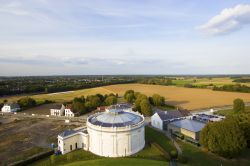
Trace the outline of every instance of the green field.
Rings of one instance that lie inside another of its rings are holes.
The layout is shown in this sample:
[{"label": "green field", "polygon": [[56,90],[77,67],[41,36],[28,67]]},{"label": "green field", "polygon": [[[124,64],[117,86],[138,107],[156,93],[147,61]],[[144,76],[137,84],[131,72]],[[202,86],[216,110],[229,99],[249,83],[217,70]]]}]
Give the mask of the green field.
[{"label": "green field", "polygon": [[[176,77],[176,80],[171,81],[177,86],[184,86],[186,84],[190,84],[198,86],[208,86],[212,84],[216,86],[220,86],[234,84],[238,84],[240,83],[232,82],[235,80],[229,77],[221,77],[205,78],[189,77]],[[239,84],[250,86],[250,83],[241,83]]]},{"label": "green field", "polygon": [[170,152],[171,150],[175,150],[175,148],[173,144],[164,134],[157,131],[156,130],[146,126],[145,129],[146,136],[145,137],[146,140],[151,142],[155,142],[161,146],[165,151]]},{"label": "green field", "polygon": [[215,155],[202,150],[199,148],[193,145],[179,141],[178,140],[179,146],[180,144],[183,151],[183,155],[187,156],[188,158],[188,163],[184,165],[189,166],[232,166],[249,166],[250,164],[250,158],[249,160],[250,153],[250,149],[249,149],[244,152],[243,152],[241,156],[235,159],[229,159],[221,158]]},{"label": "green field", "polygon": [[[226,116],[233,115],[234,113],[233,109],[226,109],[224,110],[220,110],[216,112],[216,114]],[[245,109],[246,112],[250,112],[250,106],[246,106]]]},{"label": "green field", "polygon": [[[32,165],[41,166],[64,165],[64,164],[68,165],[77,164],[75,165],[81,164],[92,165],[98,165],[103,162],[104,163],[102,164],[110,165],[114,164],[117,165],[118,163],[123,165],[131,165],[132,163],[136,165],[143,165],[148,166],[157,164],[162,165],[167,165],[167,160],[170,158],[166,158],[166,156],[158,147],[153,144],[146,144],[146,145],[143,150],[142,150],[136,154],[132,155],[132,156],[114,159],[115,158],[107,158],[98,156],[87,151],[81,150],[77,150],[67,154],[57,156],[53,155],[47,158],[41,160],[32,164]],[[146,142],[154,142],[161,146],[166,152],[169,152],[175,148],[171,141],[161,133],[153,129],[146,126],[145,128]],[[119,161],[123,162],[119,163]]]},{"label": "green field", "polygon": [[117,166],[133,166],[131,165],[138,166],[168,166],[169,164],[163,161],[150,160],[144,159],[127,158],[123,158],[121,159],[100,159],[96,160],[84,161],[74,162],[69,164],[65,164],[65,166],[80,166],[84,165],[99,166],[112,166],[110,165]]},{"label": "green field", "polygon": [[[69,101],[76,97],[91,95],[98,94],[96,93],[104,94],[108,94],[112,93],[120,95],[119,96],[118,102],[123,102],[123,96],[126,91],[131,89],[144,94],[148,96],[152,96],[154,94],[158,94],[166,98],[166,103],[170,105],[191,110],[218,107],[228,105],[232,105],[234,99],[239,98],[243,99],[246,102],[250,102],[250,93],[225,92],[219,91],[213,91],[209,89],[192,88],[188,88],[172,86],[151,85],[141,84],[120,84],[118,85],[113,85],[95,88],[86,89],[69,92],[60,93],[44,94],[31,95],[29,96],[37,100],[46,100],[44,99],[51,100],[61,103],[65,101]],[[0,98],[0,102],[3,102],[4,99],[8,99],[8,101],[15,101],[24,96],[12,96],[8,97],[4,97]]]}]

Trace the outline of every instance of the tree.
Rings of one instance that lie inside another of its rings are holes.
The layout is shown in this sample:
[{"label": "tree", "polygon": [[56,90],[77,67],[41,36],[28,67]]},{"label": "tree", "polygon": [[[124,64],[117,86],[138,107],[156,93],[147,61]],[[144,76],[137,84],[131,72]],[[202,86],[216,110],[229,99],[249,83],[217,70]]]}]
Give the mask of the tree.
[{"label": "tree", "polygon": [[101,101],[99,97],[95,95],[90,95],[92,96],[87,96],[86,102],[87,100],[89,102],[88,105],[91,109],[93,109],[101,105],[102,102]]},{"label": "tree", "polygon": [[130,94],[127,94],[126,98],[126,102],[131,103],[133,103],[135,99],[135,97],[133,93],[128,93]]},{"label": "tree", "polygon": [[73,102],[80,102],[84,103],[85,101],[85,97],[83,96],[79,97],[75,97],[73,100]]},{"label": "tree", "polygon": [[165,105],[165,98],[157,94],[154,94],[152,97],[153,104],[156,106],[161,106]]},{"label": "tree", "polygon": [[83,114],[87,113],[87,110],[85,106],[84,102],[74,101],[73,102],[72,106],[73,110],[75,110],[79,112],[81,113],[79,114]]},{"label": "tree", "polygon": [[208,140],[209,136],[208,138],[209,133],[209,129],[210,125],[208,124],[201,130],[200,135],[200,139],[199,140],[200,144],[204,146],[204,147],[208,147]]},{"label": "tree", "polygon": [[135,107],[138,111],[142,111],[141,110],[140,104],[143,99],[146,99],[147,101],[147,96],[143,94],[138,94],[135,101]]},{"label": "tree", "polygon": [[178,152],[175,150],[171,150],[170,153],[171,158],[176,159],[178,156]]},{"label": "tree", "polygon": [[235,113],[239,113],[245,111],[245,105],[243,100],[238,98],[234,100],[234,102],[233,109]]},{"label": "tree", "polygon": [[116,96],[110,96],[106,98],[105,101],[105,105],[112,105],[117,103],[117,99]]},{"label": "tree", "polygon": [[152,111],[151,106],[148,100],[146,99],[142,99],[140,103],[140,105],[141,113],[146,116],[151,116],[152,115]]},{"label": "tree", "polygon": [[127,90],[124,94],[124,99],[126,99],[126,96],[131,93],[133,93],[134,95],[134,90]]},{"label": "tree", "polygon": [[202,129],[202,131],[200,134],[200,143],[206,148],[212,152],[213,152],[225,157],[233,157],[239,154],[246,146],[246,140],[238,122],[234,117],[228,117],[228,118],[219,122],[208,123],[206,127]]},{"label": "tree", "polygon": [[133,103],[135,99],[135,95],[133,90],[127,90],[124,95],[124,100],[125,98],[126,102],[131,103]]},{"label": "tree", "polygon": [[105,97],[101,94],[96,94],[96,96],[98,96],[102,103],[103,101],[104,103]]},{"label": "tree", "polygon": [[239,114],[234,118],[237,118],[239,124],[242,131],[243,131],[245,139],[246,139],[248,148],[250,147],[250,115],[249,113],[245,113],[243,114]]},{"label": "tree", "polygon": [[36,101],[32,98],[28,97],[24,97],[20,99],[17,101],[17,102],[22,109],[26,109],[29,108],[36,106]]}]

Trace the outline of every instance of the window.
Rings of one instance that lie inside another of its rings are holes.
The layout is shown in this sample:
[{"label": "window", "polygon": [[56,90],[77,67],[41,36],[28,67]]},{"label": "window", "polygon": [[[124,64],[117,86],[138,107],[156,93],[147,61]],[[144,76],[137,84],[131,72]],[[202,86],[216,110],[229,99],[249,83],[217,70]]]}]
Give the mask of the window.
[{"label": "window", "polygon": [[77,143],[75,143],[75,149],[77,149]]},{"label": "window", "polygon": [[70,145],[70,149],[72,152],[72,145]]}]

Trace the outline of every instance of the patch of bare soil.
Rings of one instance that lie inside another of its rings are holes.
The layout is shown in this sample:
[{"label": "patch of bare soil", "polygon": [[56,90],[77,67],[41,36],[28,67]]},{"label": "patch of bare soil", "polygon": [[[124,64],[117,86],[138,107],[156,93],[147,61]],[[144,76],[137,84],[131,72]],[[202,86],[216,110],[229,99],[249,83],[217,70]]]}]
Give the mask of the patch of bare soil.
[{"label": "patch of bare soil", "polygon": [[20,160],[26,157],[33,155],[49,148],[49,147],[52,142],[55,143],[57,142],[57,135],[61,132],[67,129],[72,128],[79,127],[79,125],[73,124],[65,124],[64,121],[60,121],[43,119],[18,119],[12,120],[4,119],[0,116],[0,122],[4,121],[6,123],[1,123],[0,126],[0,165],[4,165],[15,161]]}]

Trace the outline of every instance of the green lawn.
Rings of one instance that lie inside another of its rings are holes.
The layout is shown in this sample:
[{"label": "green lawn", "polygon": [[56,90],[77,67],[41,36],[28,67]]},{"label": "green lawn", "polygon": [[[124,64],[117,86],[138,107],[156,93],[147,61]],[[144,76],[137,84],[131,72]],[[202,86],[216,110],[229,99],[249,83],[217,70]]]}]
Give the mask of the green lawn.
[{"label": "green lawn", "polygon": [[[133,155],[125,158],[108,158],[102,157],[95,155],[90,152],[82,150],[73,151],[73,152],[63,155],[56,156],[54,155],[51,156],[42,160],[39,160],[31,165],[46,166],[61,165],[66,164],[71,165],[71,163],[75,165],[85,164],[86,165],[98,165],[102,164],[106,165],[110,165],[114,164],[117,165],[117,162],[122,161],[119,165],[121,164],[124,165],[131,165],[132,162],[135,165],[156,165],[154,164],[161,165],[167,165],[167,160],[168,160],[164,154],[165,153],[158,148],[158,147],[153,144],[146,144],[146,145],[143,150],[142,150],[136,154]],[[146,142],[154,142],[161,146],[165,151],[169,152],[175,148],[171,141],[163,134],[153,129],[146,126],[145,129]]]},{"label": "green lawn", "polygon": [[148,141],[155,142],[161,146],[165,151],[170,152],[171,150],[175,150],[175,148],[173,144],[163,133],[159,132],[154,129],[151,128],[147,126],[145,128],[145,139]]},{"label": "green lawn", "polygon": [[168,163],[163,161],[150,160],[144,159],[126,158],[119,159],[121,158],[117,159],[102,159],[86,161],[74,162],[69,164],[65,164],[65,166],[80,166],[84,165],[99,166],[168,166]]},{"label": "green lawn", "polygon": [[[216,112],[216,114],[226,116],[233,115],[234,113],[233,109],[228,109],[224,110],[220,110]],[[250,106],[246,106],[245,109],[246,112],[250,112]]]},{"label": "green lawn", "polygon": [[165,105],[163,106],[155,106],[159,109],[164,110],[176,110],[176,107],[172,105]]},{"label": "green lawn", "polygon": [[184,143],[180,141],[178,141],[179,144],[183,150],[183,155],[184,155],[188,157],[188,162],[185,166],[228,166],[249,166],[250,164],[250,149],[246,150],[240,157],[231,160],[222,158],[210,153],[203,151],[199,148],[195,146],[188,144],[189,143]]},{"label": "green lawn", "polygon": [[143,150],[132,156],[130,157],[135,158],[133,157],[147,159],[155,160],[159,160],[166,161],[167,160],[164,156],[163,152],[160,151],[159,148],[158,149],[155,145],[151,144],[152,145],[146,145]]},{"label": "green lawn", "polygon": [[173,80],[172,83],[177,86],[184,86],[186,84],[190,84],[194,83],[194,79],[181,79],[179,80]]},{"label": "green lawn", "polygon": [[77,150],[70,153],[63,155],[59,155],[57,156],[53,155],[49,157],[38,161],[32,164],[32,165],[41,166],[48,166],[57,165],[66,164],[78,161],[82,161],[91,160],[100,159],[103,157],[100,157],[91,153],[87,151],[81,150]]}]

